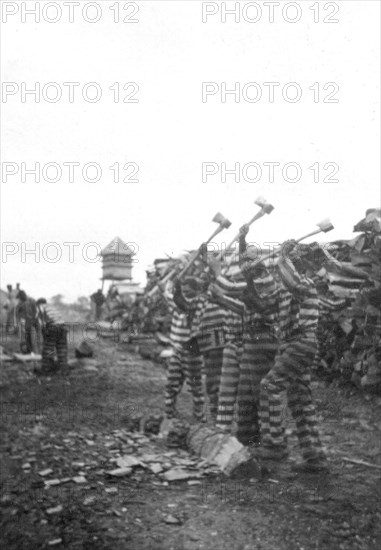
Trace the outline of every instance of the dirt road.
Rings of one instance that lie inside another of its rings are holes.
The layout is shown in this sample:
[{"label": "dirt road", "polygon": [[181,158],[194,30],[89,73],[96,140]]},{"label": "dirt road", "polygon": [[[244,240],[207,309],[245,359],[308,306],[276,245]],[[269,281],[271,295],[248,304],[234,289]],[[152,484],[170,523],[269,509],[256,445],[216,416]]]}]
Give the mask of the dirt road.
[{"label": "dirt road", "polygon": [[[355,390],[315,384],[314,393],[321,420],[321,432],[328,451],[331,473],[322,477],[314,475],[295,475],[287,462],[263,480],[235,480],[213,475],[190,481],[169,482],[145,468],[135,468],[131,475],[119,478],[108,475],[119,457],[126,454],[156,453],[162,455],[168,451],[158,436],[143,437],[137,431],[140,415],[163,414],[164,367],[142,359],[119,344],[106,340],[95,342],[96,364],[74,369],[66,376],[36,377],[27,366],[12,363],[1,365],[1,388],[2,401],[1,538],[5,549],[43,549],[48,548],[134,550],[266,550],[374,549],[380,546],[380,472],[381,398],[373,396],[363,396]],[[186,419],[190,408],[189,395],[183,391],[178,408]],[[175,451],[167,460],[186,460],[187,453]],[[299,456],[296,440],[291,436],[292,458]]]}]

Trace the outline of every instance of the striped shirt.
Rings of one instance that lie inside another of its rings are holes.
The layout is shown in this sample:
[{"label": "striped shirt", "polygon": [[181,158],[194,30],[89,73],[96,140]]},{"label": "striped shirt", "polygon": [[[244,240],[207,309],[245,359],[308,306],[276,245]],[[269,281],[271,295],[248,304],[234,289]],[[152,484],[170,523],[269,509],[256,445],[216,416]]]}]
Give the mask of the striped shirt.
[{"label": "striped shirt", "polygon": [[319,316],[319,301],[316,289],[313,281],[305,276],[298,273],[291,261],[287,258],[281,258],[277,264],[280,276],[285,288],[281,289],[280,298],[279,311],[280,339],[284,342],[302,335],[310,335],[316,332]]},{"label": "striped shirt", "polygon": [[239,314],[232,311],[226,310],[225,321],[225,337],[227,342],[234,342],[238,343],[242,342],[243,334],[243,318],[242,314]]},{"label": "striped shirt", "polygon": [[39,316],[42,322],[43,326],[64,325],[65,321],[58,310],[51,306],[46,304],[39,305]]},{"label": "striped shirt", "polygon": [[[261,310],[255,308],[255,306],[250,304],[250,293],[247,283],[234,283],[221,276],[217,278],[216,283],[222,291],[230,297],[235,297],[240,296],[241,300],[245,300],[241,307],[241,311],[243,314],[244,332],[251,335],[261,330],[268,330],[271,326],[273,329],[277,321],[278,313],[279,288],[273,276],[267,271],[263,278],[257,278],[252,280],[256,291],[260,299],[261,305]],[[225,301],[227,306],[229,301]],[[239,313],[238,309],[234,310]]]},{"label": "striped shirt", "polygon": [[180,310],[176,305],[173,298],[173,294],[170,290],[166,290],[163,295],[169,307],[172,317],[171,321],[170,338],[172,344],[175,348],[180,349],[190,338],[190,326],[188,317],[188,313]]},{"label": "striped shirt", "polygon": [[217,303],[209,299],[205,304],[202,313],[199,324],[199,332],[198,341],[200,349],[203,352],[212,349],[216,349],[224,347],[226,340],[225,330],[227,310]]}]

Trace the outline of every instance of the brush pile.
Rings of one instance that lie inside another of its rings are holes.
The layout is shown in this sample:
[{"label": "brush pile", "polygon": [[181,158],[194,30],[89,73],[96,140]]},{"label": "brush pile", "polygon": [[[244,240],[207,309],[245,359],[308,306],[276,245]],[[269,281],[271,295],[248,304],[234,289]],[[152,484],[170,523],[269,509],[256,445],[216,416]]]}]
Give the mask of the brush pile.
[{"label": "brush pile", "polygon": [[360,234],[350,241],[337,241],[330,244],[329,252],[339,263],[326,273],[329,284],[329,290],[334,296],[347,299],[349,307],[338,313],[333,313],[322,324],[326,323],[325,332],[329,335],[330,345],[326,346],[326,354],[322,358],[322,366],[333,375],[340,374],[345,380],[349,380],[365,389],[377,391],[381,388],[381,231],[381,211],[377,209],[368,209],[364,218],[353,229]]}]

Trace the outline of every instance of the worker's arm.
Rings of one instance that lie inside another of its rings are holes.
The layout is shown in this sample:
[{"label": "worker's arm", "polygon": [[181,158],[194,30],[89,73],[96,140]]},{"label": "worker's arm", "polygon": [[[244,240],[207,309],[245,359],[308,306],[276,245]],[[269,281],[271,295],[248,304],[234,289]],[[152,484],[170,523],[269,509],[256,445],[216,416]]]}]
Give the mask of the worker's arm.
[{"label": "worker's arm", "polygon": [[235,282],[231,281],[223,276],[221,275],[216,278],[216,285],[220,288],[224,295],[234,298],[240,297],[247,287],[246,281]]},{"label": "worker's arm", "polygon": [[282,246],[280,253],[280,257],[277,263],[278,270],[282,280],[286,287],[292,292],[298,294],[303,294],[308,290],[309,286],[304,276],[300,275],[294,266],[292,260],[297,258],[294,241],[286,241]]},{"label": "worker's arm", "polygon": [[176,280],[174,284],[174,289],[173,300],[176,305],[180,310],[184,312],[188,312],[192,309],[191,307],[192,305],[190,301],[185,298],[181,289],[181,282],[180,280]]},{"label": "worker's arm", "polygon": [[211,284],[209,290],[211,294],[212,300],[219,305],[241,315],[243,315],[245,307],[243,302],[239,300],[233,298],[226,295],[217,284]]},{"label": "worker's arm", "polygon": [[245,304],[251,309],[261,312],[265,310],[265,304],[259,295],[257,291],[253,282],[252,278],[248,277],[247,280],[247,287],[245,291],[244,290],[244,295],[243,299]]}]

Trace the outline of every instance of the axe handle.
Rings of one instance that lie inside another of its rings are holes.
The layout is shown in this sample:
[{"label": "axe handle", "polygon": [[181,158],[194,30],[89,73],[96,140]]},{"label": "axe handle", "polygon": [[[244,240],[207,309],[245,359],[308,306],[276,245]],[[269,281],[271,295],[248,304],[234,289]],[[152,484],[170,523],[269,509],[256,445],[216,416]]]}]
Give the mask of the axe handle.
[{"label": "axe handle", "polygon": [[[198,258],[200,256],[201,252],[201,244],[200,246],[188,263],[180,273],[177,280],[181,280]],[[208,240],[203,242],[202,244],[208,244],[211,240],[221,232],[225,228],[220,225],[213,233],[209,238]]]},{"label": "axe handle", "polygon": [[[265,212],[263,208],[261,208],[261,209],[246,225],[250,226],[256,221],[265,215],[266,212]],[[233,245],[239,239],[240,233],[237,233],[233,240],[227,245],[226,250],[229,250]]]},{"label": "axe handle", "polygon": [[[295,240],[298,243],[307,238],[314,235],[318,234],[322,232],[322,229],[319,228]],[[277,248],[271,253],[263,256],[262,259],[265,260],[273,256],[274,259],[280,252],[280,248]]]},{"label": "axe handle", "polygon": [[172,277],[176,272],[176,268],[174,268],[161,279],[158,284],[155,285],[147,294],[147,296],[152,297],[159,289],[159,284],[161,284],[166,283],[169,279],[173,278]]},{"label": "axe handle", "polygon": [[322,229],[318,228],[320,229],[317,229],[296,240],[296,242],[300,242],[305,239],[311,236],[318,234],[322,232]]}]

